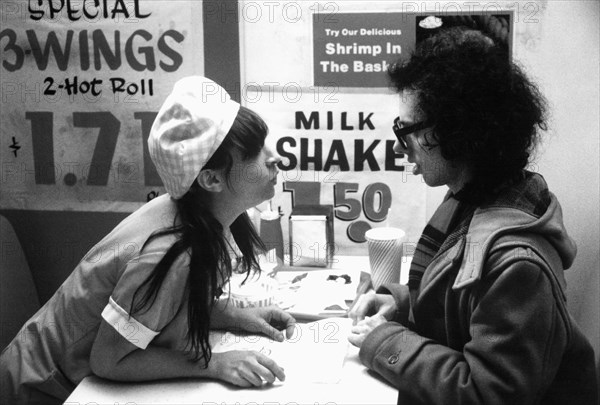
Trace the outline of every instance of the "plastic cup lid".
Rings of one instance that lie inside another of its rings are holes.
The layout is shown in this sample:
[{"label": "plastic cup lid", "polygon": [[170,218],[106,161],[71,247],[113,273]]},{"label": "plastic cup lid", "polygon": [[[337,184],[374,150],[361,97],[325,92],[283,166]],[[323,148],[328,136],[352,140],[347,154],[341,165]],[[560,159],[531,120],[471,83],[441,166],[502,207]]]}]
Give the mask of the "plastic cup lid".
[{"label": "plastic cup lid", "polygon": [[365,237],[369,240],[369,239],[374,241],[379,240],[389,240],[398,239],[404,237],[405,233],[404,231],[398,228],[388,227],[382,228],[374,228],[369,230],[365,233]]}]

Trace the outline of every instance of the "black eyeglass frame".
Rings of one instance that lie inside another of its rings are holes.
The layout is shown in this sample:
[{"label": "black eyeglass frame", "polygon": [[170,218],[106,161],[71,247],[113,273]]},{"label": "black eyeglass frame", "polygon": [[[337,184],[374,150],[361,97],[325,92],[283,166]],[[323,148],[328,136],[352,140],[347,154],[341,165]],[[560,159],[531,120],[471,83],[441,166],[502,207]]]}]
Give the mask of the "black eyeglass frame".
[{"label": "black eyeglass frame", "polygon": [[407,149],[408,146],[404,138],[408,135],[415,132],[426,128],[432,125],[426,121],[418,122],[414,124],[404,127],[400,127],[399,124],[400,117],[396,117],[394,121],[394,125],[392,127],[394,133],[403,149]]}]

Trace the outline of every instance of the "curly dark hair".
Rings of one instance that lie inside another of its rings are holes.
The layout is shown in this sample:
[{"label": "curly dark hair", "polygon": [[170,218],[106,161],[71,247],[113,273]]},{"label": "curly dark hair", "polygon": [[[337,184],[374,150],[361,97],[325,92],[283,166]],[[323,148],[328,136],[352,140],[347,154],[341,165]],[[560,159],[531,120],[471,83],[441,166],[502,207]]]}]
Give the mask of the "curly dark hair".
[{"label": "curly dark hair", "polygon": [[490,199],[504,186],[522,178],[531,153],[538,141],[539,129],[546,130],[546,102],[537,87],[511,59],[505,48],[497,45],[494,41],[479,31],[460,27],[452,27],[428,38],[419,43],[408,61],[391,65],[388,72],[392,83],[399,92],[406,90],[413,92],[416,98],[416,114],[433,125],[434,142],[439,145],[443,157],[447,160],[464,163],[472,169],[473,177],[463,190],[463,195],[478,204]]}]

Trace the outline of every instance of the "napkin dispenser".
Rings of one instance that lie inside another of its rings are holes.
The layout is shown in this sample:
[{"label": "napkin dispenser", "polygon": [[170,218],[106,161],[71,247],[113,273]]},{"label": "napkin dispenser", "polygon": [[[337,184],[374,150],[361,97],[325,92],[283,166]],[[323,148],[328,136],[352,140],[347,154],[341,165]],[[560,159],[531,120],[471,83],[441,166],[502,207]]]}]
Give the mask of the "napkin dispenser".
[{"label": "napkin dispenser", "polygon": [[330,267],[333,261],[334,245],[333,220],[333,206],[329,205],[295,205],[289,218],[290,262],[290,266],[321,267]]}]

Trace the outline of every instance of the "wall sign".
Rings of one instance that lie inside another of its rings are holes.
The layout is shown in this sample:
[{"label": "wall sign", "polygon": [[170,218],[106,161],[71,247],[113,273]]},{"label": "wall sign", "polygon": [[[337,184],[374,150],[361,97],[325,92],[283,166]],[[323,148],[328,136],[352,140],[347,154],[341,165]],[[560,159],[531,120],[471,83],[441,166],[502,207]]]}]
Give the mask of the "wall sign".
[{"label": "wall sign", "polygon": [[329,86],[333,84],[343,87],[387,87],[387,80],[385,74],[389,65],[410,52],[414,46],[415,40],[414,16],[398,13],[340,13],[335,15],[325,14],[313,14],[314,56],[314,85],[319,86]]},{"label": "wall sign", "polygon": [[[0,111],[1,127],[0,150],[1,209],[128,211],[165,192],[148,155],[146,139],[157,111],[179,77],[203,73],[203,10],[195,1],[139,0],[35,1],[3,1],[0,5]],[[461,24],[486,29],[511,46],[511,12],[430,15],[382,9],[371,12],[340,12],[334,9],[321,13],[310,3],[289,3],[277,13],[261,12],[260,19],[248,17],[249,3],[240,3],[241,83],[241,103],[261,113],[271,129],[269,139],[283,158],[280,181],[273,203],[288,215],[296,203],[332,205],[337,254],[360,254],[366,230],[386,223],[406,230],[409,240],[417,240],[425,220],[425,186],[403,157],[393,151],[392,121],[397,114],[398,96],[388,88],[385,71],[392,62],[408,57],[416,42],[446,26]],[[230,10],[216,2],[213,14],[226,19]],[[362,89],[346,91],[347,86]]]},{"label": "wall sign", "polygon": [[447,13],[439,14],[380,12],[314,14],[312,18],[313,40],[313,65],[315,86],[361,87],[365,88],[388,87],[388,82],[385,73],[392,63],[408,59],[417,42],[438,31],[450,26],[461,25],[484,30],[509,48],[511,44],[511,11],[493,13]]},{"label": "wall sign", "polygon": [[138,204],[163,191],[161,182],[149,158],[146,142],[155,115],[175,81],[198,70],[196,43],[202,32],[193,16],[199,11],[181,12],[181,4],[167,1],[133,0],[93,1],[45,1],[3,2],[0,36],[0,93],[2,132],[0,147],[2,192],[0,203],[5,208],[60,209],[80,209],[103,210],[109,203],[114,210],[131,210],[131,203]]},{"label": "wall sign", "polygon": [[[267,142],[283,159],[276,194],[272,202],[273,208],[281,211],[285,239],[288,234],[288,217],[297,205],[328,205],[333,207],[335,254],[354,254],[367,253],[364,234],[369,229],[387,224],[400,227],[416,237],[422,229],[422,222],[415,220],[424,216],[425,203],[424,185],[420,177],[413,175],[404,155],[393,150],[395,139],[391,129],[391,118],[397,113],[398,103],[397,94],[364,94],[358,97],[354,94],[337,94],[331,98],[315,99],[315,95],[307,92],[291,103],[289,97],[275,92],[271,98],[254,94],[247,98],[256,102],[246,103],[248,107],[258,112],[270,126]],[[322,258],[326,253],[326,246],[313,246],[314,258]]]}]

